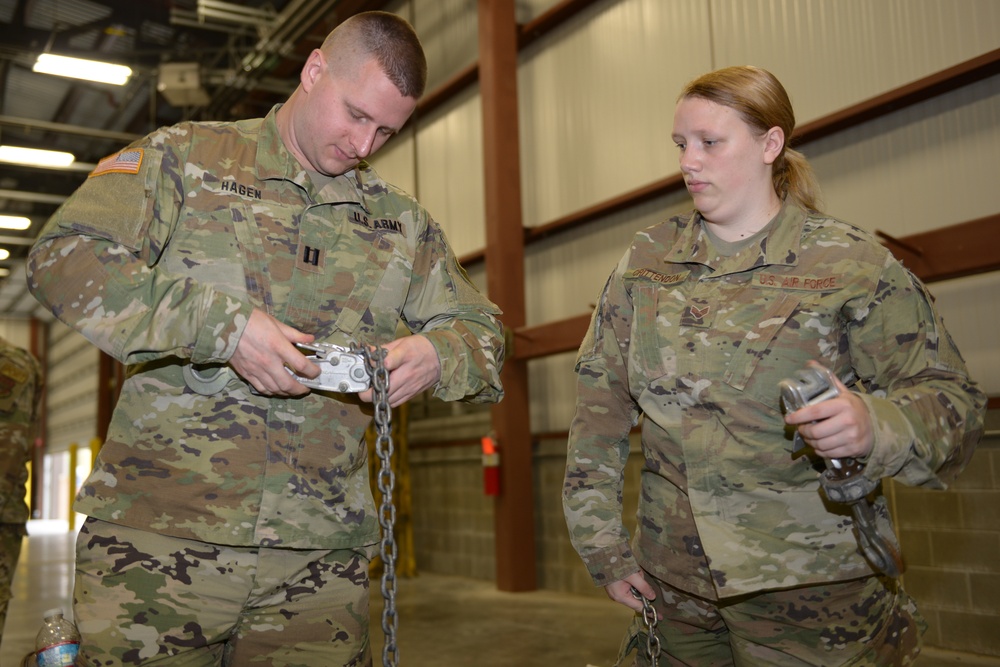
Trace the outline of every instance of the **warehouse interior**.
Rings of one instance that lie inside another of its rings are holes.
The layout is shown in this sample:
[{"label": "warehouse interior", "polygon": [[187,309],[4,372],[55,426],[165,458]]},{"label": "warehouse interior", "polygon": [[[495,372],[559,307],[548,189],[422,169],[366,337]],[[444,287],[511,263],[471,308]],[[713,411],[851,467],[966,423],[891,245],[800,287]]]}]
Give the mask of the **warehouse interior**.
[{"label": "warehouse interior", "polygon": [[[69,604],[74,532],[83,518],[71,511],[72,498],[103,441],[124,369],[37,303],[25,287],[25,258],[43,224],[104,156],[157,128],[184,120],[258,118],[291,94],[305,58],[337,24],[361,10],[388,10],[408,18],[425,46],[429,67],[428,87],[408,125],[370,160],[382,176],[418,198],[441,225],[473,282],[501,307],[508,332],[503,401],[495,406],[462,405],[422,396],[395,412],[401,661],[410,665],[611,665],[630,617],[594,585],[570,543],[560,502],[568,430],[574,407],[574,359],[602,286],[635,232],[691,208],[669,129],[680,86],[699,74],[727,65],[754,64],[775,72],[791,94],[798,122],[791,144],[807,156],[819,176],[825,210],[874,234],[927,285],[972,374],[990,398],[986,434],[964,474],[943,492],[890,484],[889,497],[907,565],[903,580],[930,624],[919,666],[1000,664],[1000,347],[998,343],[1000,266],[1000,4],[992,0],[454,0],[0,0],[0,144],[61,150],[74,155],[69,166],[41,168],[0,162],[0,213],[28,218],[26,229],[0,229],[0,336],[33,352],[44,364],[47,385],[41,430],[31,468],[31,520],[0,651],[0,665],[15,665],[29,649],[43,609]],[[31,71],[41,53],[60,53],[128,65],[133,73],[123,86],[85,82]],[[625,515],[634,516],[641,457],[634,439],[626,482]],[[482,457],[485,437],[499,448],[498,486],[490,488]],[[378,634],[378,587],[373,585],[373,634]]]}]

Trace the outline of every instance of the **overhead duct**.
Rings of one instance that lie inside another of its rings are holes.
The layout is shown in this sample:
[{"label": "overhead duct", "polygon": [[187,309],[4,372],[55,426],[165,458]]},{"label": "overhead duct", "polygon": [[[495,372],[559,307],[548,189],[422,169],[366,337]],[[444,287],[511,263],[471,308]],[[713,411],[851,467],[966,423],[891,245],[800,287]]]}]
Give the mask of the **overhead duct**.
[{"label": "overhead duct", "polygon": [[246,91],[253,90],[266,73],[264,66],[271,57],[278,55],[284,56],[291,53],[300,39],[338,4],[340,0],[293,0],[276,17],[270,29],[264,31],[254,48],[241,59],[239,66],[219,89],[215,90],[210,103],[205,111],[205,118],[214,118],[225,117],[230,109]]},{"label": "overhead duct", "polygon": [[210,101],[210,97],[201,84],[199,69],[199,64],[195,62],[181,62],[179,63],[165,63],[160,65],[158,74],[157,91],[161,93],[168,103],[176,107],[206,106]]},{"label": "overhead duct", "polygon": [[59,195],[47,193],[25,192],[18,190],[0,189],[0,201],[5,200],[35,202],[46,204],[61,205],[68,197],[64,195]]},{"label": "overhead duct", "polygon": [[214,20],[231,23],[254,26],[264,32],[274,23],[276,16],[275,10],[269,8],[257,9],[218,0],[198,0],[196,9],[198,20],[202,22]]},{"label": "overhead duct", "polygon": [[138,139],[142,135],[105,130],[89,127],[48,121],[3,115],[0,115],[0,126],[5,125],[19,127],[29,130],[35,130],[78,135],[119,141],[127,143]]}]

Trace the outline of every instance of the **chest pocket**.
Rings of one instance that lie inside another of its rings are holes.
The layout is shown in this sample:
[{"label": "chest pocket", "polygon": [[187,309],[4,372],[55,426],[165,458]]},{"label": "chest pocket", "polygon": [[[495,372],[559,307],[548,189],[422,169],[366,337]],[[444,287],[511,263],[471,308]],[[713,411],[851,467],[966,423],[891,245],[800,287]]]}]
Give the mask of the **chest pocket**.
[{"label": "chest pocket", "polygon": [[408,290],[408,273],[403,269],[413,263],[407,261],[405,243],[381,231],[367,228],[353,220],[350,207],[331,207],[319,206],[303,215],[298,241],[294,286],[288,300],[289,310],[285,312],[289,320],[307,323],[319,341],[343,344],[350,342],[383,343],[394,333]]},{"label": "chest pocket", "polygon": [[680,342],[670,332],[677,332],[681,304],[673,308],[666,288],[647,281],[634,281],[629,289],[632,295],[633,315],[631,333],[631,342],[628,363],[629,378],[633,391],[640,390],[656,379],[677,374],[677,357],[674,345]]},{"label": "chest pocket", "polygon": [[[371,306],[385,277],[393,256],[394,244],[377,233],[363,265],[363,274],[357,275],[357,280],[336,321],[336,328],[347,333],[354,333],[361,325],[367,312],[371,312]],[[399,297],[399,302],[394,311],[394,317],[397,318],[405,291],[401,289],[397,293]],[[375,329],[377,323],[373,321],[370,324]],[[372,311],[372,316],[376,317],[378,313]]]},{"label": "chest pocket", "polygon": [[[769,356],[780,357],[786,356],[780,350],[774,349],[772,346],[779,332],[799,305],[799,299],[792,294],[786,293],[781,295],[771,306],[759,321],[747,333],[727,367],[723,379],[728,384],[738,390],[746,389],[749,381],[764,358]],[[773,389],[777,394],[777,386]]]}]

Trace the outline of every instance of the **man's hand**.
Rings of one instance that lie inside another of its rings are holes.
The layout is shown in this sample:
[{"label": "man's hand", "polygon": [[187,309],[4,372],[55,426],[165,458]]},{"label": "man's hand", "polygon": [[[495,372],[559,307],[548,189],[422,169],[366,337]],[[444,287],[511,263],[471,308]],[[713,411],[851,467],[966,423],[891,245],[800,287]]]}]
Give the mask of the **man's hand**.
[{"label": "man's hand", "polygon": [[814,449],[816,453],[825,458],[863,458],[869,454],[874,444],[874,429],[866,405],[859,395],[848,390],[839,379],[833,377],[840,395],[813,405],[804,407],[785,416],[785,423],[798,426],[798,431],[804,441]]},{"label": "man's hand", "polygon": [[314,336],[300,331],[282,323],[261,310],[255,309],[252,313],[235,351],[229,362],[232,368],[261,394],[269,396],[297,396],[306,394],[311,390],[297,381],[286,371],[286,366],[301,376],[313,378],[319,375],[320,369],[305,357],[295,344],[313,342]]},{"label": "man's hand", "polygon": [[642,601],[635,598],[630,590],[634,588],[647,599],[652,600],[656,598],[656,591],[645,579],[641,571],[628,576],[624,579],[612,583],[605,586],[605,591],[610,599],[638,612],[642,612],[643,607]]},{"label": "man's hand", "polygon": [[[418,334],[396,339],[383,346],[386,351],[385,367],[389,372],[389,402],[391,407],[397,407],[414,396],[437,383],[440,378],[441,369],[436,350],[427,338]],[[374,390],[370,389],[359,394],[360,399],[372,403]]]}]

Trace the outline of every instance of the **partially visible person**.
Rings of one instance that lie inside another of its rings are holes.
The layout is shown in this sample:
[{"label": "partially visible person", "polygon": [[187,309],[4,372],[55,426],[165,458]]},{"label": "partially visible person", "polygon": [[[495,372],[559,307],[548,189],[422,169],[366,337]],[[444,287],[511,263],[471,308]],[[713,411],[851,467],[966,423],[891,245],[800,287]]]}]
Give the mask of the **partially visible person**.
[{"label": "partially visible person", "polygon": [[[673,130],[681,171],[696,210],[639,232],[605,286],[577,360],[577,409],[571,426],[563,499],[571,539],[593,578],[613,600],[637,611],[643,607],[631,589],[653,601],[663,664],[714,667],[729,665],[829,665],[878,666],[913,664],[925,624],[898,580],[878,575],[860,551],[850,508],[826,500],[818,477],[826,459],[858,459],[872,485],[887,477],[909,485],[945,488],[965,466],[981,436],[986,401],[967,369],[923,285],[868,233],[819,211],[817,182],[804,156],[787,146],[796,121],[785,89],[770,72],[752,67],[729,67],[699,77],[685,87],[675,108]],[[815,361],[832,370],[840,396],[784,414],[778,384]],[[640,418],[643,458],[636,533],[631,540],[622,518],[623,473],[629,452],[629,434]],[[650,662],[641,616],[626,635],[619,665],[636,649],[635,665]],[[881,525],[892,527],[880,487],[871,498]],[[805,446],[792,437],[796,427]]]},{"label": "partially visible person", "polygon": [[29,516],[29,508],[26,501],[28,469],[39,424],[40,404],[43,387],[43,376],[39,362],[27,351],[0,337],[0,468],[2,475],[0,482],[0,639],[2,639],[8,604],[12,597],[11,588]]},{"label": "partially visible person", "polygon": [[[372,418],[372,389],[354,395],[310,389],[292,377],[315,378],[320,371],[295,344],[382,345],[393,407],[427,389],[443,400],[499,401],[503,338],[498,308],[476,290],[459,265],[439,225],[413,198],[385,181],[365,161],[405,126],[426,84],[426,59],[411,25],[391,12],[364,12],[345,20],[308,56],[291,97],[262,118],[230,122],[184,123],[157,131],[102,162],[52,217],[31,252],[27,275],[32,293],[65,322],[129,368],[97,465],[77,497],[76,510],[88,515],[77,542],[74,614],[82,636],[79,665],[289,665],[324,667],[370,665],[368,565],[379,537],[378,518],[369,485],[364,434]],[[400,321],[413,335],[395,337]]]}]

